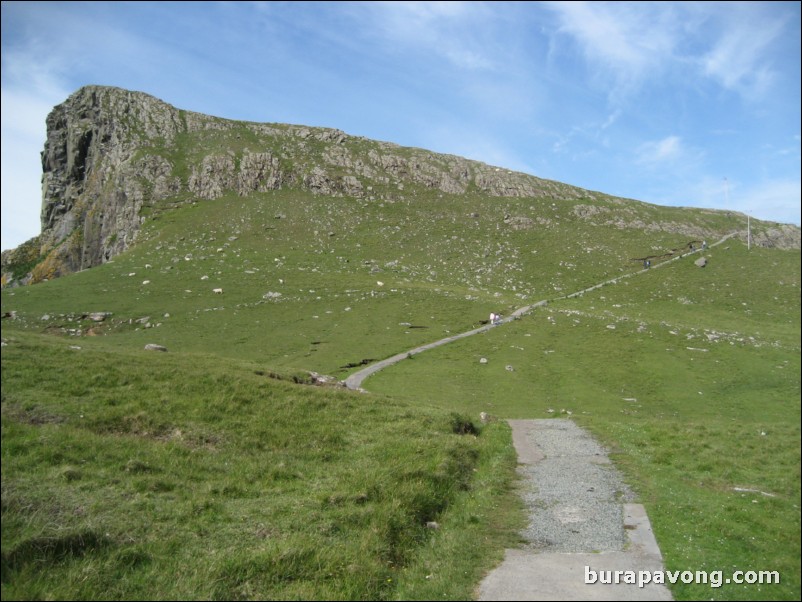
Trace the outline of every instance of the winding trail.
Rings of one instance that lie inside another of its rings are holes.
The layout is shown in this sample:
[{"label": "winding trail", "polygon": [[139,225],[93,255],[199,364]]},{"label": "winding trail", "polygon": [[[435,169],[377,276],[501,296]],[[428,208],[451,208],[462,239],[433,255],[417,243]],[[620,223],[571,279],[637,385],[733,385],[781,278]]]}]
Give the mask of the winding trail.
[{"label": "winding trail", "polygon": [[[365,379],[383,369],[419,353],[471,336],[484,332],[490,329],[519,318],[533,309],[546,305],[550,302],[576,297],[602,287],[659,268],[688,256],[703,252],[708,249],[698,248],[678,255],[651,267],[610,279],[571,294],[544,300],[519,308],[496,324],[487,324],[469,331],[450,336],[412,349],[377,362],[348,376],[344,382],[346,387],[353,390],[360,390]],[[739,233],[732,232],[713,244],[709,245],[709,248],[720,245]]]},{"label": "winding trail", "polygon": [[[660,551],[644,507],[633,502],[634,497],[607,456],[607,451],[570,419],[551,419],[509,420],[518,461],[520,492],[528,512],[529,524],[521,535],[525,545],[515,549],[507,549],[502,563],[485,576],[475,592],[476,599],[483,601],[506,600],[672,600]],[[344,380],[347,388],[359,390],[365,378],[412,355],[494,328],[500,324],[487,324],[478,328],[441,339],[382,360],[356,372]],[[554,300],[571,298],[707,250],[702,248],[687,251],[653,266],[608,280]],[[543,300],[518,309],[502,320],[501,324],[514,320],[550,300]],[[734,232],[709,246],[717,246],[739,233]]]}]

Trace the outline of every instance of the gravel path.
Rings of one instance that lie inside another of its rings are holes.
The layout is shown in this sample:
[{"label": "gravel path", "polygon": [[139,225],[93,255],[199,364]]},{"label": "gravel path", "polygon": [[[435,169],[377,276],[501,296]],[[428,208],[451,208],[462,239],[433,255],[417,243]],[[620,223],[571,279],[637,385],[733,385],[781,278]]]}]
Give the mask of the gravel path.
[{"label": "gravel path", "polygon": [[529,510],[530,524],[522,534],[531,549],[550,552],[582,552],[623,551],[626,544],[623,523],[623,503],[633,501],[633,496],[611,463],[602,447],[572,421],[563,419],[546,419],[523,422],[529,428],[523,436],[533,438],[532,444],[541,450],[543,459],[533,464],[521,464],[519,469],[524,480],[522,496]]},{"label": "gravel path", "polygon": [[662,557],[644,509],[641,505],[631,503],[632,495],[600,445],[585,431],[568,419],[546,419],[542,420],[510,420],[514,444],[518,454],[522,496],[529,512],[530,522],[521,535],[527,543],[521,548],[506,551],[504,561],[481,582],[477,596],[478,600],[673,600],[666,586],[650,583],[642,587],[626,583],[586,583],[587,571],[630,571],[636,574],[663,570]]},{"label": "gravel path", "polygon": [[[415,348],[382,360],[354,373],[345,379],[344,383],[348,389],[361,390],[362,382],[369,376],[385,368],[411,356],[436,347],[470,336],[483,332],[502,324],[515,320],[537,307],[547,305],[550,300],[542,300],[533,304],[522,307],[516,310],[509,316],[503,319],[497,324],[488,324],[469,331],[447,337]],[[585,293],[609,284],[612,284],[663,266],[687,256],[697,253],[702,253],[706,250],[700,248],[684,253],[679,253],[672,258],[645,269],[601,282],[595,285],[568,295],[553,299],[553,301],[579,296]],[[734,232],[710,245],[711,248],[718,245],[738,234],[738,232]]]}]

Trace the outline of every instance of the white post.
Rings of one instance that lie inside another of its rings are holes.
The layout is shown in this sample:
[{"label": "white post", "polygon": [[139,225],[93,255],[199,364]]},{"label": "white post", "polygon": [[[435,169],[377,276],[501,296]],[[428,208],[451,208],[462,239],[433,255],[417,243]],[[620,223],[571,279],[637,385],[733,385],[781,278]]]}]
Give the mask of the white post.
[{"label": "white post", "polygon": [[748,228],[747,232],[748,250],[751,250],[751,233],[750,216],[748,212],[747,215],[747,224]]}]

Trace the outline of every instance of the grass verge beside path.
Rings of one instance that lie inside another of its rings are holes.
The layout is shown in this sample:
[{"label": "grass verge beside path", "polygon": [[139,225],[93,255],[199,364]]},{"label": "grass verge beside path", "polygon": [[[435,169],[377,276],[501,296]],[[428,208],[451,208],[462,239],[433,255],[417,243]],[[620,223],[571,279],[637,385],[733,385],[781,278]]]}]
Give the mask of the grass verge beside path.
[{"label": "grass verge beside path", "polygon": [[515,501],[506,488],[514,475],[515,461],[506,424],[472,425],[470,418],[450,411],[423,408],[377,396],[278,382],[258,365],[219,358],[139,351],[126,353],[99,348],[80,348],[65,339],[4,330],[2,408],[2,599],[333,599],[466,598],[481,573],[499,557],[514,535]]}]

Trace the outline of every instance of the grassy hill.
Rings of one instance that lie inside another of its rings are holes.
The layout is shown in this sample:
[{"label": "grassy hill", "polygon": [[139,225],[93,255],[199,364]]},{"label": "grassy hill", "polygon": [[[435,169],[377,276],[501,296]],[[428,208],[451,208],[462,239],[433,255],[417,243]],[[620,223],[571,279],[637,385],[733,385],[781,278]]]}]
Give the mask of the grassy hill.
[{"label": "grassy hill", "polygon": [[798,255],[748,250],[738,242],[710,250],[708,266],[700,270],[689,258],[575,298],[551,302],[512,324],[421,354],[377,374],[364,383],[371,390],[472,414],[482,410],[513,418],[569,416],[592,431],[613,450],[612,460],[624,471],[647,510],[669,570],[779,570],[783,581],[780,586],[725,585],[718,591],[706,586],[674,586],[676,599],[745,599],[753,595],[768,599],[792,599],[799,590],[800,484],[800,387]]},{"label": "grassy hill", "polygon": [[[412,176],[369,194],[320,193],[298,184],[202,199],[183,191],[143,203],[136,244],[93,268],[2,293],[2,598],[77,598],[465,599],[515,536],[523,520],[514,494],[515,460],[505,422],[479,423],[480,411],[500,419],[570,416],[602,439],[646,507],[670,570],[779,570],[780,585],[676,586],[676,599],[799,599],[800,590],[800,250],[747,246],[742,234],[706,251],[707,267],[694,266],[697,255],[658,265],[672,253],[743,230],[742,216],[720,212],[660,207],[556,185],[536,196],[497,196],[472,185],[452,194]],[[341,381],[360,366],[477,326],[492,311],[503,313],[544,299],[549,303],[511,323],[407,359],[365,381],[369,394],[308,385],[310,370]],[[197,130],[138,153],[159,153],[185,184],[209,151],[254,148],[253,126]],[[313,136],[302,138],[310,157],[329,155],[332,148]],[[633,276],[573,298],[566,295],[622,275]],[[300,147],[294,146],[282,168],[300,169]],[[413,164],[423,150],[396,149]],[[353,140],[349,143],[369,154],[372,142]],[[164,345],[168,353],[143,350],[148,343]],[[647,255],[655,268],[639,274]]]}]

